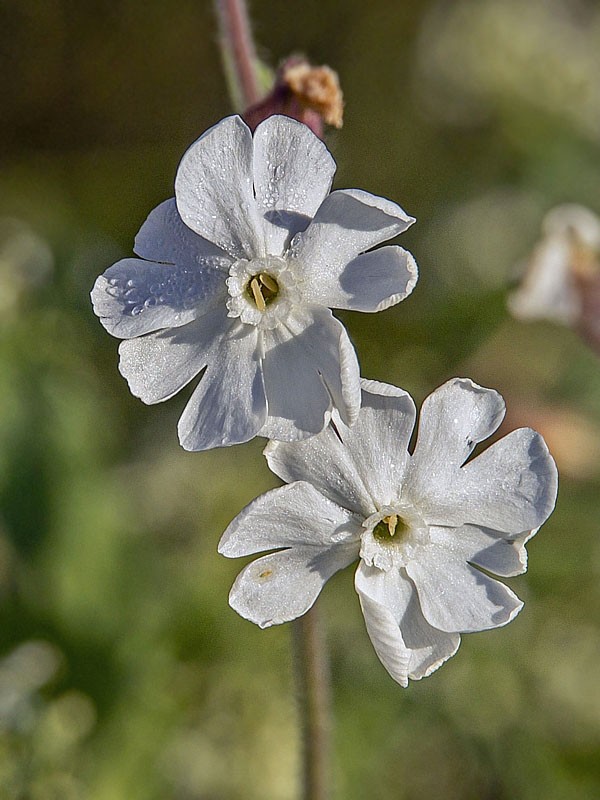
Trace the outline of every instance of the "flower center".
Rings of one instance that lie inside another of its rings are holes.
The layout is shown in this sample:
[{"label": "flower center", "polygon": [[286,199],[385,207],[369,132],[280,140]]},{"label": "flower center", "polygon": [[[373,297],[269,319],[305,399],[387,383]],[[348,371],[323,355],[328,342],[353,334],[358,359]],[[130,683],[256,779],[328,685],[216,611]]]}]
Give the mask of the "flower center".
[{"label": "flower center", "polygon": [[261,312],[279,295],[279,285],[273,276],[265,272],[260,272],[250,278],[246,286],[246,294],[249,298]]},{"label": "flower center", "polygon": [[418,511],[409,504],[403,503],[395,507],[389,506],[380,508],[380,510],[363,521],[365,530],[361,537],[360,556],[368,566],[373,566],[385,571],[404,566],[412,559],[421,547],[429,541],[429,531]]},{"label": "flower center", "polygon": [[229,297],[226,302],[229,317],[239,318],[242,323],[259,327],[264,330],[273,329],[288,317],[293,306],[301,300],[296,278],[285,259],[274,256],[265,256],[250,260],[240,259],[232,264],[226,282]]},{"label": "flower center", "polygon": [[403,519],[396,514],[391,514],[382,518],[373,529],[372,534],[378,541],[385,542],[391,542],[393,537],[396,535],[400,538],[402,534],[408,530],[408,525]]}]

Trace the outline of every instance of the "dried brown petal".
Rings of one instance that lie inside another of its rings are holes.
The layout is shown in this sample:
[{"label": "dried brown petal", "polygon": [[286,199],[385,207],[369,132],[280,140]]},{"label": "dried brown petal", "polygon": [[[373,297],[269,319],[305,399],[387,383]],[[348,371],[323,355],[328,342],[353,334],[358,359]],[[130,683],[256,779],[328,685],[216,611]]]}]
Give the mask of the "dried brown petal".
[{"label": "dried brown petal", "polygon": [[284,81],[298,100],[300,104],[315,111],[323,118],[324,122],[337,128],[341,128],[343,123],[343,97],[337,73],[328,66],[312,67],[306,61],[288,66],[284,69],[282,77]]},{"label": "dried brown petal", "polygon": [[340,128],[343,120],[343,97],[337,73],[328,66],[313,67],[303,58],[291,57],[282,64],[278,71],[274,86],[262,100],[248,108],[243,114],[243,118],[252,130],[265,119],[274,114],[283,114],[306,124],[318,137],[322,139],[324,123]]}]

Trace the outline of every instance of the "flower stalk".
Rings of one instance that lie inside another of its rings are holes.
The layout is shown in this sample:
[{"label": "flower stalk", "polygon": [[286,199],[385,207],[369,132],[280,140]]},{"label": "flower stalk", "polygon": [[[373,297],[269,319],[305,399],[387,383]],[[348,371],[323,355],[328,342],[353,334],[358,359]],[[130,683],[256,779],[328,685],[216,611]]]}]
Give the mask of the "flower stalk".
[{"label": "flower stalk", "polygon": [[294,659],[303,742],[303,784],[301,796],[303,800],[328,800],[331,796],[331,707],[329,667],[322,618],[317,607],[313,606],[306,614],[293,622],[292,629]]},{"label": "flower stalk", "polygon": [[237,111],[241,111],[258,102],[261,96],[258,74],[258,62],[251,32],[245,0],[215,0],[220,32],[220,42],[225,72],[228,81],[231,98]]}]

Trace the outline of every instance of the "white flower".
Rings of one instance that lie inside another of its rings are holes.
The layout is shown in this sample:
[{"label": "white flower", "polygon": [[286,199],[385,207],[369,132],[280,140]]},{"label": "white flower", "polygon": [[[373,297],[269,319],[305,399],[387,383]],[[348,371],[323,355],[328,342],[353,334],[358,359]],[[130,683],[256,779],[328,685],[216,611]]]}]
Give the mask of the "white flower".
[{"label": "white flower", "polygon": [[500,394],[458,377],[436,390],[423,403],[416,447],[411,456],[407,449],[415,421],[415,407],[409,394],[393,386],[362,380],[362,407],[356,424],[350,429],[338,419],[319,435],[294,445],[270,442],[264,451],[271,469],[289,484],[271,491],[251,502],[226,529],[218,551],[231,558],[284,547],[251,563],[238,575],[230,594],[230,604],[241,615],[263,627],[291,620],[308,611],[327,579],[359,557],[355,583],[370,638],[384,667],[401,686],[430,674],[458,650],[461,633],[498,627],[512,620],[523,604],[507,586],[487,575],[513,576],[526,571],[525,543],[553,511],[557,490],[557,470],[541,436],[527,427],[513,431],[471,461],[467,460],[477,443],[492,435],[504,416],[504,404]]},{"label": "white flower", "polygon": [[[543,236],[536,246],[528,263],[520,287],[509,297],[508,308],[514,316],[521,320],[546,319],[569,326],[575,326],[586,312],[585,292],[600,272],[600,220],[594,212],[582,206],[569,204],[556,207],[547,213],[542,224]],[[597,309],[593,308],[593,316],[597,318]]]},{"label": "white flower", "polygon": [[404,231],[415,221],[393,202],[353,188],[329,193],[336,165],[324,144],[304,125],[281,115],[270,117],[257,127],[254,137],[239,116],[226,118],[205,133],[186,151],[176,175],[175,196],[152,211],[135,240],[135,251],[141,259],[126,258],[113,265],[97,280],[92,293],[94,308],[108,332],[125,340],[120,346],[120,369],[134,394],[149,404],[167,400],[207,368],[179,421],[179,437],[184,449],[199,450],[246,441],[257,435],[290,441],[322,432],[335,407],[346,424],[354,423],[360,404],[359,364],[344,327],[331,313],[329,307],[374,312],[399,302],[411,292],[418,278],[414,258],[399,246],[388,246],[368,253],[364,251]]}]

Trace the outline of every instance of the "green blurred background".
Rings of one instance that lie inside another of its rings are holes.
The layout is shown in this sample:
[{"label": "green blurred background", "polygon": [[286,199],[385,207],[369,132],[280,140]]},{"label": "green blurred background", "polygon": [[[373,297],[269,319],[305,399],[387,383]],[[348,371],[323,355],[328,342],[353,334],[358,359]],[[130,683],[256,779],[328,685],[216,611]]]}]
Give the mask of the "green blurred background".
[{"label": "green blurred background", "polygon": [[[245,503],[277,483],[261,459],[262,441],[202,454],[187,454],[177,444],[176,423],[187,399],[181,394],[162,406],[147,407],[131,396],[117,369],[117,344],[92,314],[88,293],[97,274],[131,251],[134,236],[150,209],[170,195],[181,153],[203,130],[230,112],[210,2],[142,0],[0,0],[0,611],[0,797],[7,800],[292,800],[298,794],[300,746],[292,680],[289,625],[263,632],[229,610],[226,594],[241,564],[218,557],[215,546],[223,529]],[[326,616],[333,677],[337,798],[577,800],[600,797],[600,433],[600,371],[597,359],[571,331],[548,323],[519,324],[506,312],[506,297],[518,263],[532,250],[544,211],[567,200],[600,209],[600,6],[593,0],[461,0],[415,3],[386,0],[253,0],[251,10],[260,55],[272,66],[295,51],[338,70],[346,100],[345,127],[326,137],[339,166],[335,187],[355,186],[393,198],[419,221],[400,241],[415,253],[422,275],[413,297],[378,316],[343,314],[366,376],[399,384],[419,400],[451,375],[466,375],[503,393],[510,409],[504,431],[530,423],[545,435],[562,471],[558,510],[530,545],[529,574],[509,582],[527,605],[506,629],[464,637],[459,653],[431,677],[401,690],[381,667],[366,635],[349,568],[329,582],[319,601]]]}]

